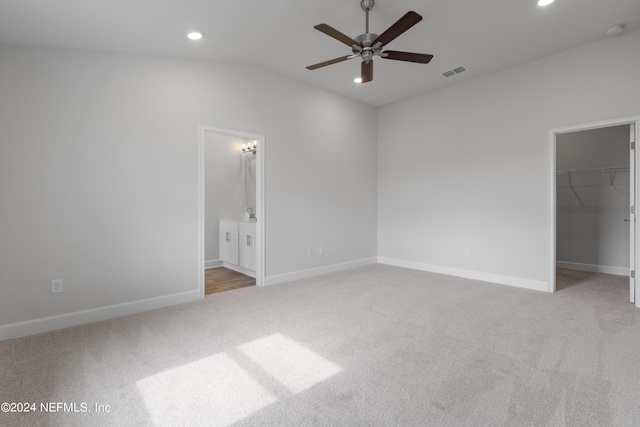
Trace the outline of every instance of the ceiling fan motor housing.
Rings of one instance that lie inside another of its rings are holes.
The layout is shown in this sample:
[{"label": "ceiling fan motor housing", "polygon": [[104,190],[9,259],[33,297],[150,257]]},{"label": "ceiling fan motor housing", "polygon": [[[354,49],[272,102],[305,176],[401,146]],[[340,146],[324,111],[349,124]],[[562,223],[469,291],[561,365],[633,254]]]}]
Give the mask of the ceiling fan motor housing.
[{"label": "ceiling fan motor housing", "polygon": [[378,35],[373,33],[366,33],[358,36],[353,40],[357,41],[363,48],[367,48],[372,47],[373,43],[378,37]]},{"label": "ceiling fan motor housing", "polygon": [[364,61],[367,62],[371,60],[374,55],[380,55],[382,48],[381,46],[372,46],[374,41],[378,38],[378,34],[369,33],[365,33],[360,35],[354,39],[360,45],[354,45],[352,51],[354,55],[361,56]]}]

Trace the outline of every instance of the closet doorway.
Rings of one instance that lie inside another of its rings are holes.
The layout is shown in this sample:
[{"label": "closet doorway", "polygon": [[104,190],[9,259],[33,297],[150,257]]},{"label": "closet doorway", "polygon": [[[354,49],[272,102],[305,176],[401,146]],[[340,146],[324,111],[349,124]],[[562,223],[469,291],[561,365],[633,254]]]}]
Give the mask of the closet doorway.
[{"label": "closet doorway", "polygon": [[199,125],[199,243],[199,264],[202,298],[208,293],[239,288],[249,284],[245,279],[255,279],[254,283],[258,286],[263,286],[265,267],[265,239],[264,166],[265,136],[243,131],[207,125]]},{"label": "closet doorway", "polygon": [[628,280],[629,300],[636,303],[636,285],[634,276],[636,263],[636,221],[634,216],[636,187],[635,167],[636,159],[634,145],[638,116],[555,129],[550,131],[551,211],[551,252],[549,279],[550,291],[556,292],[556,269],[561,269],[562,277],[581,275],[576,272],[586,272],[612,274],[620,286]]}]

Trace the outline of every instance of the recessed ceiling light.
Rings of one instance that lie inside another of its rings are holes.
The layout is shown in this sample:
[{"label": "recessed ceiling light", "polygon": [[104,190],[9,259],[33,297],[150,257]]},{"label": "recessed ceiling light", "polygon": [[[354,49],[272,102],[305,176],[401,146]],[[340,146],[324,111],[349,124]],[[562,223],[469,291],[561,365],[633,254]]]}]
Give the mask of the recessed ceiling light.
[{"label": "recessed ceiling light", "polygon": [[539,0],[537,4],[539,5],[537,6],[545,6],[549,5],[555,1],[553,0]]},{"label": "recessed ceiling light", "polygon": [[205,34],[201,31],[192,31],[188,33],[187,36],[190,40],[200,40],[203,36]]},{"label": "recessed ceiling light", "polygon": [[354,82],[357,83],[362,83],[362,78],[360,77],[356,77],[358,78],[354,78]]}]

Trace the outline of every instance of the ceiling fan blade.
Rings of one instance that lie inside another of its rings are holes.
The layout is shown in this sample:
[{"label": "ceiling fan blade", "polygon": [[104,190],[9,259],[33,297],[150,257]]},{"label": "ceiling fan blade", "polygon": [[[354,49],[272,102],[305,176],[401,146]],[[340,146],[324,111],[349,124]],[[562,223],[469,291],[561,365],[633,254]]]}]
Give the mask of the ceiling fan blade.
[{"label": "ceiling fan blade", "polygon": [[366,61],[362,61],[361,68],[361,83],[364,83],[372,81],[373,77],[373,61],[371,60],[367,63]]},{"label": "ceiling fan blade", "polygon": [[359,43],[350,37],[337,30],[330,26],[326,24],[320,24],[313,27],[316,29],[343,43],[351,47],[354,45],[359,45]]},{"label": "ceiling fan blade", "polygon": [[309,66],[305,67],[309,70],[313,70],[330,65],[344,61],[352,58],[356,56],[352,55],[349,55],[347,56],[341,57],[333,59],[316,64]]},{"label": "ceiling fan blade", "polygon": [[406,14],[373,41],[373,45],[380,43],[382,47],[386,45],[403,33],[422,20],[422,16],[413,11],[410,11]]},{"label": "ceiling fan blade", "polygon": [[430,62],[434,55],[407,52],[393,51],[385,51],[380,54],[381,58],[396,60],[418,63],[426,64]]}]

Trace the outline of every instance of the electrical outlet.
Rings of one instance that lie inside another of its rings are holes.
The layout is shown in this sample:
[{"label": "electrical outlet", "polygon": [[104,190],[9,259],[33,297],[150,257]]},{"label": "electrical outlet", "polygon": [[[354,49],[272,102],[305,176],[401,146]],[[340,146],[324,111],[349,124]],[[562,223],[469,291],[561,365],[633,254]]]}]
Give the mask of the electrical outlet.
[{"label": "electrical outlet", "polygon": [[306,255],[307,253],[307,257],[308,257],[312,256],[312,248],[307,248]]},{"label": "electrical outlet", "polygon": [[239,207],[242,208],[244,207],[244,202],[245,201],[241,200],[239,202]]},{"label": "electrical outlet", "polygon": [[61,293],[63,289],[62,287],[63,283],[63,280],[61,279],[54,279],[56,280],[51,280],[51,293]]},{"label": "electrical outlet", "polygon": [[318,253],[319,255],[323,255],[324,253],[324,249],[321,245],[318,249]]},{"label": "electrical outlet", "polygon": [[471,253],[470,249],[465,249],[464,252],[464,256],[468,258],[471,257]]}]

